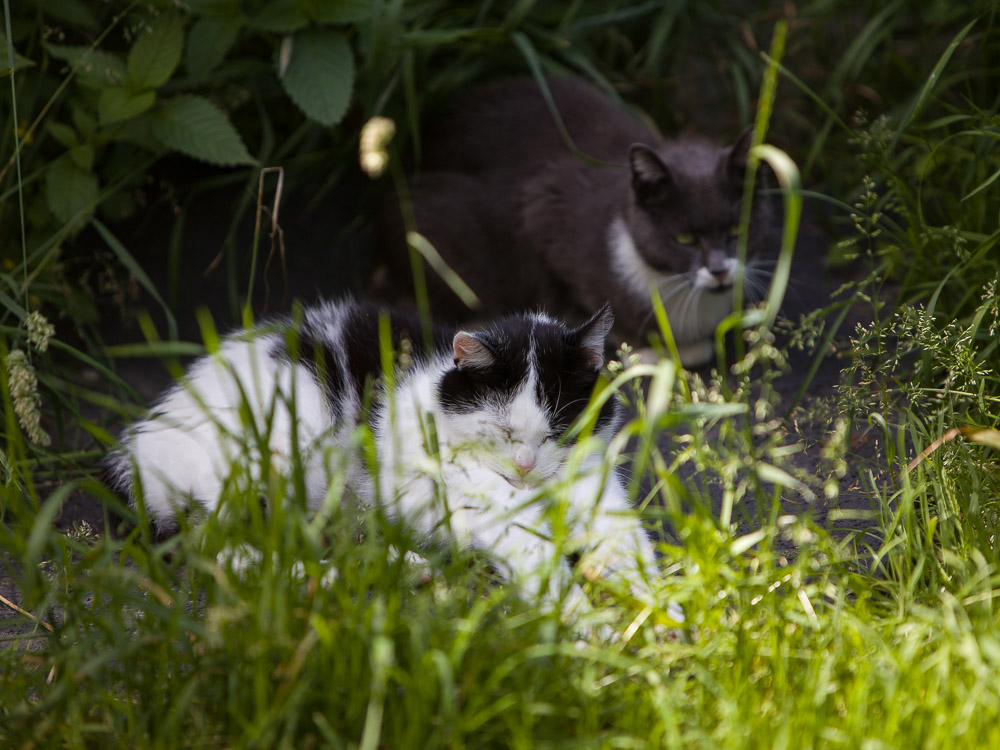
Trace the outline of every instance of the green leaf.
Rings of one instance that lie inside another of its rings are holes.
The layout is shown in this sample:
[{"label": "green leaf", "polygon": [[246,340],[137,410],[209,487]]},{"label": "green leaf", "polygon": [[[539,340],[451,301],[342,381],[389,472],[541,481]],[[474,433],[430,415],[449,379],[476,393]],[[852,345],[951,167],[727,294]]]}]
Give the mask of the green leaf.
[{"label": "green leaf", "polygon": [[80,0],[46,0],[42,6],[43,13],[47,16],[51,16],[65,23],[73,28],[79,28],[91,31],[99,30],[99,24],[90,9]]},{"label": "green leaf", "polygon": [[192,95],[183,95],[165,103],[151,118],[154,135],[167,147],[202,161],[222,166],[253,164],[257,161],[249,154],[239,134],[222,111],[207,99]]},{"label": "green leaf", "polygon": [[250,17],[249,24],[256,28],[277,33],[290,33],[308,25],[309,19],[296,0],[269,0],[260,11]]},{"label": "green leaf", "polygon": [[300,6],[311,19],[323,23],[350,23],[370,19],[374,9],[370,0],[301,0]]},{"label": "green leaf", "polygon": [[296,105],[311,119],[328,126],[336,124],[345,114],[351,97],[354,73],[354,63],[350,47],[345,37],[338,32],[328,29],[310,29],[296,34],[287,41],[291,48],[287,58],[287,64],[282,71],[281,65],[285,55],[279,55],[278,72],[283,86]]},{"label": "green leaf", "polygon": [[220,63],[234,43],[244,22],[242,17],[232,17],[216,18],[212,17],[199,19],[191,28],[188,34],[185,55],[185,67],[192,76],[205,75]]},{"label": "green leaf", "polygon": [[[8,62],[8,50],[6,37],[0,32],[0,70],[8,74],[11,70],[7,68]],[[34,61],[19,54],[15,50],[14,55],[14,65],[13,70],[35,65]]]},{"label": "green leaf", "polygon": [[157,19],[150,30],[142,35],[136,40],[128,54],[127,66],[129,82],[132,88],[138,90],[158,87],[169,79],[179,64],[183,50],[184,32],[181,17],[171,14],[165,14]]},{"label": "green leaf", "polygon": [[185,5],[190,12],[197,15],[201,15],[219,17],[235,17],[241,15],[240,0],[186,0]]},{"label": "green leaf", "polygon": [[67,125],[57,123],[49,120],[46,124],[46,128],[56,141],[68,149],[78,145],[79,139],[75,130],[71,127]]},{"label": "green leaf", "polygon": [[71,109],[71,117],[77,130],[86,137],[93,135],[97,128],[97,123],[89,112],[82,106],[74,104]]},{"label": "green leaf", "polygon": [[66,62],[74,69],[81,84],[94,88],[102,88],[108,85],[118,85],[126,78],[127,72],[126,67],[122,60],[114,54],[84,46],[68,46],[54,45],[45,43],[44,47],[51,56]]},{"label": "green leaf", "polygon": [[135,93],[123,87],[113,87],[102,90],[98,99],[98,116],[102,125],[118,122],[132,118],[150,109],[155,102],[156,96],[155,91],[149,90]]},{"label": "green leaf", "polygon": [[60,222],[67,223],[75,219],[74,226],[78,228],[86,221],[96,203],[98,192],[98,180],[94,174],[81,168],[67,155],[59,158],[50,165],[46,175],[46,198],[49,208]]},{"label": "green leaf", "polygon": [[94,147],[89,144],[82,144],[69,150],[68,154],[73,163],[85,171],[89,172],[92,171],[95,155]]}]

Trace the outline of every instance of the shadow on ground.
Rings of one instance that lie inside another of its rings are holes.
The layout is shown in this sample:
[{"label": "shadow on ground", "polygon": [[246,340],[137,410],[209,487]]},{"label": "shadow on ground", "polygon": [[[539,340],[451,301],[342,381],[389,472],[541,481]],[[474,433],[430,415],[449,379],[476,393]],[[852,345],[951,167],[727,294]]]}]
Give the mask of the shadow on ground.
[{"label": "shadow on ground", "polygon": [[[293,298],[308,302],[345,293],[356,286],[372,263],[370,243],[364,231],[345,234],[340,230],[358,213],[357,191],[349,185],[338,188],[328,201],[335,209],[296,216],[296,208],[282,209],[286,251],[285,263],[274,262],[258,282],[255,300],[268,294],[272,307],[279,298]],[[218,263],[210,273],[207,264],[218,255],[228,229],[221,219],[233,204],[231,195],[208,197],[190,211],[180,246],[184,248],[183,257],[171,256],[168,245],[173,215],[168,206],[153,207],[151,215],[133,227],[132,245],[150,245],[148,270],[155,285],[168,285],[179,277],[186,280],[173,296],[178,309],[186,312],[177,320],[181,340],[199,341],[201,336],[192,311],[204,306],[217,322],[235,319],[226,298],[232,282]],[[805,384],[799,416],[784,423],[785,443],[803,446],[791,459],[795,466],[813,476],[822,472],[820,450],[833,424],[827,412],[809,408],[832,400],[845,362],[834,353],[822,359],[812,378],[807,377],[816,355],[792,350],[787,371],[775,383],[785,409]],[[853,434],[847,474],[842,478],[838,499],[787,500],[782,512],[808,515],[838,535],[867,535],[875,522],[868,494],[862,485],[868,472],[879,466],[879,442],[861,430]],[[826,237],[807,219],[799,236],[792,281],[782,313],[789,320],[829,304],[831,290],[843,280],[829,278],[825,267]],[[79,490],[68,494],[54,520],[56,527],[67,532],[85,522],[101,534],[119,522],[98,500]],[[114,364],[116,373],[143,399],[150,401],[173,381],[167,367],[159,360],[121,359]],[[119,310],[104,309],[103,336],[108,344],[142,341],[136,322],[123,319]],[[0,604],[0,641],[5,635],[29,633],[34,624]],[[742,534],[754,527],[758,513],[756,507],[737,508],[734,518]],[[21,596],[0,562],[0,595],[17,605]],[[248,213],[229,253],[250,245],[253,215]],[[866,314],[862,309],[846,320],[840,335],[846,335]],[[81,380],[92,386],[103,377],[95,371],[80,371]],[[150,300],[149,312],[162,331],[166,320]],[[708,486],[716,511],[721,503],[721,488]],[[42,490],[52,493],[60,483],[58,479]],[[813,412],[812,419],[800,416]]]}]

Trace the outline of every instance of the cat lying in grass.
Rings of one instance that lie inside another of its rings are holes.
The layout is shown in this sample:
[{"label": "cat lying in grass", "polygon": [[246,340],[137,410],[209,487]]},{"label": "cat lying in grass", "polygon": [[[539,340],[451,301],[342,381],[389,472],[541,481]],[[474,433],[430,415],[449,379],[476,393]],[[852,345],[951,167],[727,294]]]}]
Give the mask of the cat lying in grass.
[{"label": "cat lying in grass", "polygon": [[[416,228],[478,296],[481,306],[474,314],[492,316],[540,305],[568,319],[585,320],[609,300],[616,313],[617,339],[644,348],[659,330],[651,301],[651,288],[661,296],[684,366],[699,366],[714,357],[712,337],[719,322],[732,311],[735,284],[743,283],[747,302],[764,297],[769,261],[754,258],[767,247],[772,214],[769,199],[758,190],[752,204],[746,265],[739,261],[739,226],[751,131],[724,147],[692,135],[666,140],[619,103],[580,79],[552,77],[546,80],[562,123],[580,154],[573,152],[534,79],[520,78],[490,83],[461,94],[425,131],[419,173],[411,178],[408,192]],[[385,295],[396,299],[412,293],[412,271],[398,199],[391,197],[376,227],[383,260]],[[440,275],[428,269],[426,280],[433,310],[440,319],[467,320],[473,314]]]},{"label": "cat lying in grass", "polygon": [[[233,462],[247,459],[260,470],[262,459],[286,478],[300,464],[308,507],[318,510],[327,494],[333,469],[346,466],[348,491],[363,507],[376,505],[432,542],[451,541],[486,554],[525,595],[551,603],[562,600],[569,582],[571,558],[589,575],[619,577],[637,594],[655,567],[653,548],[605,451],[621,421],[621,406],[611,397],[595,411],[592,436],[581,442],[566,431],[590,404],[604,361],[604,341],[614,319],[607,305],[580,327],[571,329],[539,312],[503,318],[476,332],[434,329],[429,347],[422,346],[418,318],[349,299],[306,309],[300,324],[284,318],[225,338],[218,352],[195,361],[185,379],[164,394],[148,417],[129,428],[105,463],[111,484],[136,505],[141,503],[159,532],[175,531],[180,515],[216,512],[226,489],[255,493],[259,488],[234,487]],[[374,434],[375,466],[363,460],[353,438],[364,420]],[[394,352],[403,352],[389,372],[384,371],[379,319],[384,313]],[[558,501],[566,541],[560,546],[553,542],[552,500]],[[567,600],[579,607],[583,592],[573,586]]]}]

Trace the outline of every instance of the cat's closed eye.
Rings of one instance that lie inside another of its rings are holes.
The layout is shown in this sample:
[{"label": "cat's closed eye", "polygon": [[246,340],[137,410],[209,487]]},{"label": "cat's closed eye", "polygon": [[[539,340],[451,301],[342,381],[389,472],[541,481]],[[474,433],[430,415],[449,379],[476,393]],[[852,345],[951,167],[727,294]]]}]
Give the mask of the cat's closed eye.
[{"label": "cat's closed eye", "polygon": [[674,234],[674,240],[679,244],[686,246],[690,246],[695,244],[697,240],[697,237],[694,233],[686,232]]}]

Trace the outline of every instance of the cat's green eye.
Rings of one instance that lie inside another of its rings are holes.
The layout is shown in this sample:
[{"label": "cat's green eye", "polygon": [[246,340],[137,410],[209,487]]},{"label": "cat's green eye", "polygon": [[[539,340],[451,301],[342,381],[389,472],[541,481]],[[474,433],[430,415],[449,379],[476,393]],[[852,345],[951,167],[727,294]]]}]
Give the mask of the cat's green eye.
[{"label": "cat's green eye", "polygon": [[679,244],[683,245],[688,246],[695,244],[696,240],[695,234],[691,233],[678,233],[674,235],[675,241]]}]

